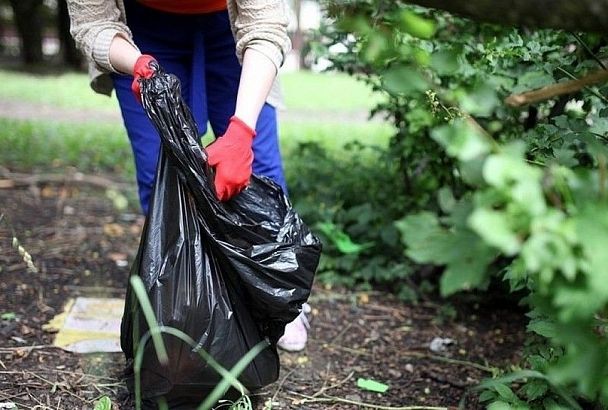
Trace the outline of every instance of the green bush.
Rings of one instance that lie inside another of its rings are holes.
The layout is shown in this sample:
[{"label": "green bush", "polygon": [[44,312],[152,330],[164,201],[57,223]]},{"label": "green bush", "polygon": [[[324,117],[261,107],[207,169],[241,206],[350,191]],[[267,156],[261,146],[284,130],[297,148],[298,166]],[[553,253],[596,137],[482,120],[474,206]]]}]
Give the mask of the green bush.
[{"label": "green bush", "polygon": [[409,264],[394,262],[404,260],[399,232],[394,224],[394,220],[400,217],[406,197],[402,186],[396,178],[397,166],[389,160],[385,148],[366,145],[356,142],[347,143],[342,149],[328,150],[321,144],[314,142],[300,143],[290,154],[289,165],[286,169],[289,187],[299,212],[306,221],[313,223],[324,239],[325,245],[319,278],[328,282],[349,285],[373,283],[391,285],[398,279],[407,278],[411,272]]},{"label": "green bush", "polygon": [[[386,152],[377,154],[388,164],[385,186],[370,192],[364,201],[391,209],[380,216],[383,227],[392,224],[402,233],[401,258],[392,246],[383,260],[378,228],[356,237],[352,229],[356,222],[343,217],[351,212],[351,202],[341,202],[339,211],[319,216],[337,227],[325,236],[338,232],[336,242],[346,234],[364,248],[335,260],[334,267],[353,257],[352,266],[365,266],[366,251],[373,249],[389,273],[394,264],[412,267],[427,264],[444,267],[438,288],[446,296],[462,290],[485,289],[492,277],[507,281],[514,291],[526,290],[531,319],[529,329],[535,340],[526,350],[525,370],[484,382],[481,398],[492,408],[576,408],[574,400],[608,402],[608,341],[606,334],[608,303],[608,255],[607,140],[608,131],[606,87],[593,87],[521,109],[508,108],[502,101],[509,95],[581,76],[596,68],[607,52],[601,38],[591,35],[579,36],[555,31],[520,31],[479,24],[396,2],[357,0],[327,8],[337,23],[324,29],[318,49],[333,60],[335,68],[362,78],[388,99],[376,109],[398,128]],[[329,46],[342,43],[346,53],[331,54]],[[351,165],[353,182],[367,178]],[[353,188],[346,183],[347,195]]]}]

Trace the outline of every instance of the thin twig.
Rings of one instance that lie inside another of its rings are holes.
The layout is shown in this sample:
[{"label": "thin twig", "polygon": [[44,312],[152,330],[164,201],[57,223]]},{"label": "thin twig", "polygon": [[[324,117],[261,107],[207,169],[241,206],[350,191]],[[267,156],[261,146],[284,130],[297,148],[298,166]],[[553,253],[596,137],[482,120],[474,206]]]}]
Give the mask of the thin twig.
[{"label": "thin twig", "polygon": [[24,351],[29,352],[34,350],[49,349],[62,349],[58,347],[51,345],[34,345],[32,346],[13,347],[5,348],[0,348],[0,354],[3,354],[15,352],[22,352]]},{"label": "thin twig", "polygon": [[104,177],[96,175],[88,175],[78,172],[74,172],[70,174],[35,174],[35,175],[20,173],[14,173],[7,170],[2,170],[1,174],[4,179],[0,179],[0,187],[8,188],[12,188],[20,186],[29,186],[43,184],[64,184],[62,185],[72,184],[89,185],[97,188],[106,189],[113,189],[119,191],[129,191],[129,184],[114,181]]},{"label": "thin twig", "polygon": [[342,336],[352,327],[353,323],[351,322],[349,322],[331,341],[332,344],[341,339]]},{"label": "thin twig", "polygon": [[277,387],[271,399],[271,403],[273,403],[278,395],[278,394],[282,388],[286,381],[294,372],[297,368],[298,367],[295,367],[289,371],[282,380]]},{"label": "thin twig", "polygon": [[608,68],[605,64],[590,48],[582,39],[577,33],[573,32],[571,33],[574,37],[585,50],[589,55],[592,58],[605,70],[608,70]]},{"label": "thin twig", "polygon": [[[585,89],[606,103],[608,103],[608,99],[601,94],[595,90],[587,86]],[[558,67],[558,70],[570,77],[571,79],[576,80],[578,80],[576,76],[565,69],[561,67]],[[603,71],[606,72],[605,70],[601,70],[597,72],[599,72]]]},{"label": "thin twig", "polygon": [[344,384],[354,376],[354,372],[351,372],[342,380],[334,384],[327,387],[324,386],[320,391],[312,395],[311,397],[316,397],[324,393],[328,390],[336,388]]},{"label": "thin twig", "polygon": [[319,395],[324,391],[329,379],[329,377],[331,366],[331,361],[328,361],[327,363],[326,370],[325,379],[324,377],[323,383],[320,390],[312,396],[316,396]]},{"label": "thin twig", "polygon": [[[497,368],[488,366],[473,362],[464,360],[448,358],[443,356],[433,355],[425,353],[412,351],[402,351],[397,355],[404,357],[411,357],[439,361],[451,364],[466,366],[475,368],[492,374],[496,372]],[[372,353],[359,349],[353,349],[338,345],[328,343],[323,345],[325,347],[332,347],[341,350],[359,355],[370,356],[372,355]]]},{"label": "thin twig", "polygon": [[395,407],[391,406],[380,405],[347,399],[339,397],[326,395],[323,397],[318,398],[295,392],[290,392],[292,393],[305,398],[301,401],[304,403],[342,403],[349,404],[371,409],[384,410],[449,410],[449,407],[422,406],[418,405],[402,406]]}]

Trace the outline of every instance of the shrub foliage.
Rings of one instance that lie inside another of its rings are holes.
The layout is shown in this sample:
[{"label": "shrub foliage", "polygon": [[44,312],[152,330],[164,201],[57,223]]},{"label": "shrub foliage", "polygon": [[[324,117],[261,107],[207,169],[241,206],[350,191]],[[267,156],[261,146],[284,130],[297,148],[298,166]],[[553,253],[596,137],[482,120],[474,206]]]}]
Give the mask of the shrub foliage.
[{"label": "shrub foliage", "polygon": [[[325,260],[325,274],[351,281],[399,283],[420,287],[420,277],[411,276],[423,265],[443,268],[437,287],[445,297],[461,290],[485,289],[492,277],[507,281],[513,291],[525,290],[530,319],[529,330],[538,342],[527,347],[526,366],[528,370],[486,382],[481,398],[492,403],[492,408],[572,408],[572,399],[608,402],[608,345],[606,335],[608,316],[608,107],[608,88],[596,85],[521,108],[510,108],[504,101],[507,96],[583,76],[599,68],[608,49],[601,37],[545,30],[519,30],[469,22],[440,12],[379,0],[357,0],[326,5],[333,21],[322,30],[316,52],[332,60],[334,68],[361,78],[387,98],[371,114],[382,115],[397,127],[388,149],[380,150],[353,145],[338,159],[312,145],[300,147],[303,157],[316,159],[298,172],[307,172],[309,182],[299,180],[293,188],[304,211],[316,219],[329,244],[329,256]],[[408,287],[401,286],[403,296],[413,296]],[[319,183],[322,174],[331,175],[331,181]]]}]

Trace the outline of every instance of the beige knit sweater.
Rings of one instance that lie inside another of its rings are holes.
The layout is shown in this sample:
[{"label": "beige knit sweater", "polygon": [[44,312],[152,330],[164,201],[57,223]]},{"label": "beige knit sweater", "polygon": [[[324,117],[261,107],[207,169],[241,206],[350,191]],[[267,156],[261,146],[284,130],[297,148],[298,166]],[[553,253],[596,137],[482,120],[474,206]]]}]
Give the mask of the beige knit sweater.
[{"label": "beige knit sweater", "polygon": [[[131,32],[127,25],[123,0],[67,0],[71,23],[71,32],[77,45],[84,53],[89,63],[89,74],[91,78],[91,87],[97,92],[109,95],[114,87],[108,73],[117,72],[111,64],[109,58],[109,50],[112,39],[117,35],[121,35],[134,45]],[[237,56],[241,62],[245,49],[252,48],[267,56],[278,68],[282,65],[285,56],[290,49],[291,45],[287,32],[288,18],[288,9],[284,0],[227,0],[228,12],[236,44]],[[280,94],[276,82],[268,102],[274,105],[280,105]]]}]

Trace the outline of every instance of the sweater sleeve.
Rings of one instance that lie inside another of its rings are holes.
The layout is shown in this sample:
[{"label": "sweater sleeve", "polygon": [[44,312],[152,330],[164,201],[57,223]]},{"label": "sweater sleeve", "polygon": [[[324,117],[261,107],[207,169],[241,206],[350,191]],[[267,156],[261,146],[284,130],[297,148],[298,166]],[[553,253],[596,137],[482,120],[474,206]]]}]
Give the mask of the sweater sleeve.
[{"label": "sweater sleeve", "polygon": [[278,70],[283,63],[285,56],[291,49],[291,42],[287,33],[287,28],[289,21],[289,15],[287,5],[284,0],[234,0],[233,2],[229,1],[229,10],[233,16],[234,31],[236,42],[236,50],[239,61],[242,61],[243,55],[247,48],[255,49],[266,56],[274,63]]},{"label": "sweater sleeve", "polygon": [[110,63],[109,52],[111,42],[116,35],[120,35],[137,48],[133,42],[131,32],[124,22],[124,17],[115,0],[67,0],[70,17],[71,27],[70,31],[78,48],[82,51],[89,60],[94,62],[98,69],[103,72],[118,72]]}]

